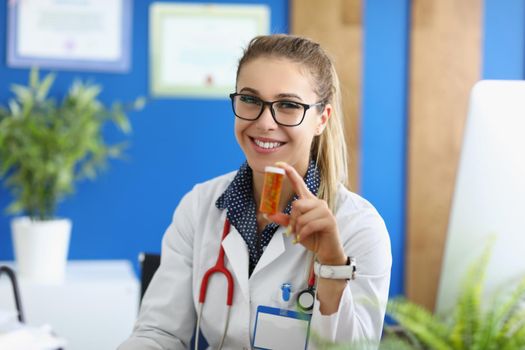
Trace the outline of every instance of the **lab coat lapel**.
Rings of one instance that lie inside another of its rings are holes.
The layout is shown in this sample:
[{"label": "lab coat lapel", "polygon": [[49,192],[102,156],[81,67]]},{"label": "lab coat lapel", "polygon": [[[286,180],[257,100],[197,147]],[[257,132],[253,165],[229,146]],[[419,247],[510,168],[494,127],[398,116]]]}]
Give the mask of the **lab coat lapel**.
[{"label": "lab coat lapel", "polygon": [[284,235],[283,235],[285,228],[283,227],[279,227],[273,236],[260,259],[257,264],[252,274],[254,275],[280,256],[285,250]]},{"label": "lab coat lapel", "polygon": [[241,291],[246,299],[249,300],[248,271],[249,261],[247,249],[243,249],[246,245],[242,237],[232,224],[231,226],[230,233],[225,238],[222,243],[225,253],[240,286]]}]

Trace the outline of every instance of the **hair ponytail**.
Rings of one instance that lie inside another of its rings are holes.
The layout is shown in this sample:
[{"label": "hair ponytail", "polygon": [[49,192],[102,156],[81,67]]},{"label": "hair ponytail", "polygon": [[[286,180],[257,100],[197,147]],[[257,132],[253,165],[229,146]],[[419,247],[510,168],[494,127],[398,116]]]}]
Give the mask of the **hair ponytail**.
[{"label": "hair ponytail", "polygon": [[334,212],[338,183],[348,186],[348,166],[347,147],[344,134],[344,125],[339,80],[335,69],[332,64],[332,98],[329,102],[333,108],[330,118],[323,132],[313,140],[311,155],[316,162],[320,173],[321,180],[318,193],[318,197],[327,201],[328,205]]}]

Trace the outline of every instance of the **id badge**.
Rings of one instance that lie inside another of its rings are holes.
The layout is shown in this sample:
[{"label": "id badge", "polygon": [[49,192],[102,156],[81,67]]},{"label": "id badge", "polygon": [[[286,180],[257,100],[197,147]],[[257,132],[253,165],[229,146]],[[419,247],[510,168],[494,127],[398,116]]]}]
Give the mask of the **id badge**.
[{"label": "id badge", "polygon": [[311,315],[295,311],[276,308],[261,305],[257,307],[257,312],[254,329],[254,333],[252,349],[277,350],[300,350],[307,349]]}]

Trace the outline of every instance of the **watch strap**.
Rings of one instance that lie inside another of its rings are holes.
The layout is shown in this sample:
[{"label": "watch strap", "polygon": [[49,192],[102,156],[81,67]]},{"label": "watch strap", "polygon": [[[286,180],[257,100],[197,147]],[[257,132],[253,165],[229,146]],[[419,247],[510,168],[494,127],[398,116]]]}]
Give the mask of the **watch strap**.
[{"label": "watch strap", "polygon": [[355,279],[356,271],[356,265],[355,258],[351,257],[347,257],[347,263],[344,265],[324,265],[320,264],[317,260],[314,263],[314,271],[315,275],[322,278],[333,279],[342,279],[351,280]]}]

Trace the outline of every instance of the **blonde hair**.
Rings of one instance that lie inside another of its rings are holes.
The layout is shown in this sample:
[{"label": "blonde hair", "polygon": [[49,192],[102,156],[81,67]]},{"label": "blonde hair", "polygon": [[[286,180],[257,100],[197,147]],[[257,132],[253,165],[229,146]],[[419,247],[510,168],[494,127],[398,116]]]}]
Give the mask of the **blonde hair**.
[{"label": "blonde hair", "polygon": [[332,113],[323,132],[312,141],[311,159],[315,159],[320,175],[320,185],[318,193],[318,198],[325,200],[332,211],[335,211],[337,188],[339,184],[348,185],[348,170],[347,151],[344,132],[342,105],[339,81],[333,62],[319,44],[307,38],[282,34],[258,36],[251,40],[238,64],[237,79],[243,64],[260,57],[268,57],[285,58],[300,64],[308,70],[313,80],[314,89],[320,100],[333,106]]}]

